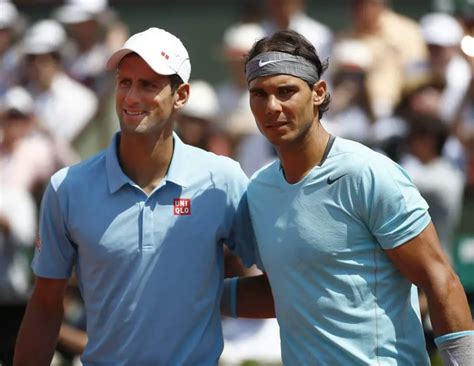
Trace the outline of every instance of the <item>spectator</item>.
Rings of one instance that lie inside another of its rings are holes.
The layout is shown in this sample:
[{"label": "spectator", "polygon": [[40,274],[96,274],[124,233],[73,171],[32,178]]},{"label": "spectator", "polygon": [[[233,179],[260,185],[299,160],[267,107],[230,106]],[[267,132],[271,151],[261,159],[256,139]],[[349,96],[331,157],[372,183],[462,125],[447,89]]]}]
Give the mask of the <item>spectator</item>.
[{"label": "spectator", "polygon": [[408,153],[401,159],[401,164],[407,171],[429,206],[429,212],[435,226],[443,249],[452,264],[453,252],[453,240],[462,210],[462,201],[464,189],[464,178],[462,172],[441,154],[449,134],[448,128],[438,118],[428,115],[419,115],[409,120]]},{"label": "spectator", "polygon": [[326,60],[331,53],[333,38],[332,32],[328,26],[308,16],[305,12],[305,4],[304,0],[266,0],[267,17],[261,23],[266,35],[270,35],[279,30],[283,30],[287,29],[296,31],[306,37],[316,48],[322,60]]},{"label": "spectator", "polygon": [[35,111],[40,121],[49,132],[56,138],[72,144],[95,115],[98,105],[98,101],[94,93],[84,86],[67,76],[63,70],[61,55],[61,49],[66,39],[66,35],[61,25],[53,20],[41,20],[27,30],[21,45],[22,51],[25,56],[26,68],[26,85],[35,100]]},{"label": "spectator", "polygon": [[331,97],[333,101],[330,109],[325,120],[325,127],[333,134],[341,137],[348,138],[369,145],[371,144],[371,140],[372,128],[375,122],[375,118],[369,98],[367,86],[367,75],[372,66],[373,60],[369,49],[364,43],[358,40],[345,39],[339,41],[335,44],[331,58],[331,64],[329,77],[332,81]]},{"label": "spectator", "polygon": [[34,196],[38,205],[45,185],[51,176],[61,165],[54,143],[50,136],[39,128],[34,112],[34,103],[28,92],[19,86],[8,90],[0,104],[0,184],[13,186],[29,192]]},{"label": "spectator", "polygon": [[460,46],[464,35],[464,31],[460,24],[453,16],[443,13],[431,13],[423,16],[420,21],[423,37],[428,46],[429,54],[429,63],[434,75],[445,82],[445,86],[442,93],[442,97],[438,109],[439,117],[449,125],[453,123],[465,95],[469,87],[472,76],[472,72],[470,64],[462,54]]},{"label": "spectator", "polygon": [[[470,86],[464,98],[463,102],[455,119],[453,129],[456,135],[463,144],[466,150],[467,158],[467,186],[474,187],[474,77],[471,81]],[[474,70],[474,64],[473,67],[473,72]]]},{"label": "spectator", "polygon": [[218,105],[217,96],[212,86],[207,82],[203,80],[195,80],[190,82],[191,93],[187,103],[182,109],[177,119],[177,131],[182,140],[186,143],[220,155],[230,156],[232,153],[230,140],[219,127],[216,120],[218,109]]},{"label": "spectator", "polygon": [[249,176],[263,165],[274,158],[273,149],[258,131],[248,104],[249,96],[244,71],[244,57],[255,41],[265,35],[264,30],[256,23],[237,23],[227,28],[223,37],[223,56],[229,71],[229,79],[220,84],[216,88],[219,104],[219,123],[225,131],[233,139],[233,156],[241,165],[245,173]]},{"label": "spectator", "polygon": [[17,66],[19,57],[17,50],[14,44],[17,36],[19,25],[21,25],[21,18],[14,4],[8,1],[0,1],[0,97],[5,93],[7,89],[13,86],[17,80],[16,79]]},{"label": "spectator", "polygon": [[128,28],[116,19],[116,15],[108,5],[106,0],[70,0],[55,11],[54,16],[57,20],[64,24],[72,41],[73,49],[66,55],[64,63],[68,74],[78,81],[92,89],[101,99],[110,95],[113,88],[113,80],[104,68],[104,64],[112,52],[121,46],[128,36]]},{"label": "spectator", "polygon": [[32,285],[31,271],[29,265],[33,250],[36,231],[36,208],[32,196],[22,188],[4,184],[0,181],[0,303],[0,365],[12,365],[14,348],[17,335],[30,293]]},{"label": "spectator", "polygon": [[390,116],[394,107],[399,101],[404,82],[408,78],[413,74],[419,72],[420,67],[424,67],[427,60],[427,50],[421,34],[420,27],[415,21],[393,11],[388,4],[388,0],[352,0],[352,27],[346,35],[359,39],[370,48],[373,59],[373,66],[369,72],[367,81],[370,99],[376,118]]}]

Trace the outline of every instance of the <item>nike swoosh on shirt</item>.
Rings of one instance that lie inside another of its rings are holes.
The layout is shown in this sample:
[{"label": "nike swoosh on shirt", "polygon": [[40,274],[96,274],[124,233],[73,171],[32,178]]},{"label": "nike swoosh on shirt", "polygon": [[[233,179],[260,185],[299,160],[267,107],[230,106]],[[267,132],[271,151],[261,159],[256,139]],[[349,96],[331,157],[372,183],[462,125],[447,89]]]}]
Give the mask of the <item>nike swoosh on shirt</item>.
[{"label": "nike swoosh on shirt", "polygon": [[330,178],[332,177],[328,177],[327,179],[327,183],[328,185],[332,185],[334,183],[338,180],[347,175],[349,173],[345,173],[347,174],[344,174],[333,179]]}]

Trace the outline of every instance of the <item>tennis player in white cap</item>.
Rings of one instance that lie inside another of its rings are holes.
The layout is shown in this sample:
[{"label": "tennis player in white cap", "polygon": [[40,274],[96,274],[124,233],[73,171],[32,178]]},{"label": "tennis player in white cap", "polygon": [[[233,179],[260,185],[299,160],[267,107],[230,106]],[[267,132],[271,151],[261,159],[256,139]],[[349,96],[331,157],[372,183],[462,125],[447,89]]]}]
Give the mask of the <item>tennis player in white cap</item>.
[{"label": "tennis player in white cap", "polygon": [[15,365],[50,365],[63,315],[63,294],[74,265],[86,308],[88,342],[81,359],[84,365],[216,365],[223,347],[220,319],[220,301],[223,278],[223,249],[224,243],[249,266],[254,263],[254,254],[245,201],[246,177],[236,162],[184,144],[173,131],[175,115],[188,101],[191,66],[187,50],[178,38],[162,29],[151,28],[129,38],[122,48],[112,55],[107,64],[108,70],[116,70],[116,108],[121,131],[117,133],[108,149],[77,165],[61,170],[53,176],[42,201],[39,239],[32,266],[37,277],[35,288],[28,306],[17,343]]}]

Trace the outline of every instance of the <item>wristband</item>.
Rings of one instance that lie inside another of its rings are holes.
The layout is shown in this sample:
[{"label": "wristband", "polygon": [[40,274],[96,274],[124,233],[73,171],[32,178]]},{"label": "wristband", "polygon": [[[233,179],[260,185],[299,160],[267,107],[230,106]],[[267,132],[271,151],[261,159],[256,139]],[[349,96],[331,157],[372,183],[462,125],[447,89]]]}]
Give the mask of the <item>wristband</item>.
[{"label": "wristband", "polygon": [[441,357],[445,366],[472,366],[474,358],[474,331],[461,331],[459,332],[455,332],[435,338],[435,342],[440,352]]},{"label": "wristband", "polygon": [[463,331],[455,332],[439,336],[434,339],[436,346],[440,346],[444,343],[448,341],[454,340],[465,336],[474,336],[474,330],[469,330],[467,331]]}]

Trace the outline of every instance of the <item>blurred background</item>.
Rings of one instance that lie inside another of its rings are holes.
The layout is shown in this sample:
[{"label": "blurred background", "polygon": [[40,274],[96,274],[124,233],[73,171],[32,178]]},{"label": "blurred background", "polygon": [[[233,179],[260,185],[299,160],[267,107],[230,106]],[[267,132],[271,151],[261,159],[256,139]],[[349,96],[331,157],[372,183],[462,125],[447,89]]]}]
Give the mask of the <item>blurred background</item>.
[{"label": "blurred background", "polygon": [[[108,145],[118,126],[114,108],[114,74],[104,71],[105,60],[132,34],[154,26],[166,29],[180,38],[188,50],[192,63],[190,100],[177,118],[176,131],[185,142],[238,160],[249,177],[262,166],[276,158],[274,150],[257,131],[249,106],[243,67],[245,55],[255,41],[280,29],[294,29],[314,44],[321,58],[330,62],[324,78],[328,82],[332,100],[329,111],[321,123],[334,135],[358,141],[392,158],[406,169],[428,203],[444,249],[460,277],[472,306],[474,299],[474,0],[332,0],[172,0],[153,1],[137,0],[0,0],[0,365],[10,365],[16,335],[33,282],[29,265],[34,249],[41,196],[50,176],[60,168],[90,157]],[[273,320],[245,320],[223,319],[225,345],[221,365],[278,365],[280,354],[277,323]],[[81,297],[73,276],[65,301],[66,312],[54,365],[80,365],[79,356],[87,340]],[[428,350],[434,364],[439,364],[426,306],[420,294]],[[226,257],[226,276],[257,272],[256,268],[244,269],[230,253]]]}]

